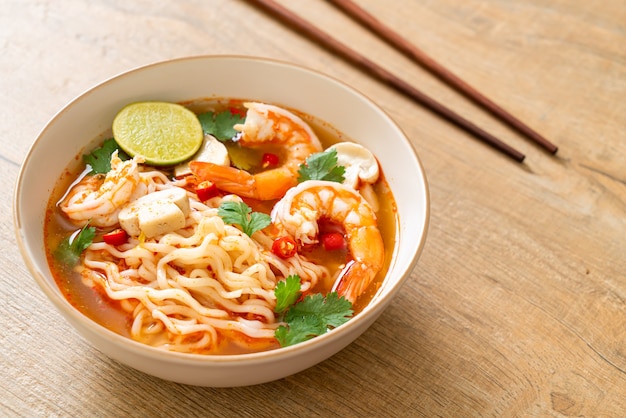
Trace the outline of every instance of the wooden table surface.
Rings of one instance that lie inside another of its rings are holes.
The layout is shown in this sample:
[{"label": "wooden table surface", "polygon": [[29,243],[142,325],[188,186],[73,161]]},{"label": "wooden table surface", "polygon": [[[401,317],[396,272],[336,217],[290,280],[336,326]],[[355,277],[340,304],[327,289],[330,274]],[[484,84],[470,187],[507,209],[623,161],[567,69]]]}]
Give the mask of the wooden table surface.
[{"label": "wooden table surface", "polygon": [[395,119],[413,143],[425,167],[431,191],[431,225],[424,253],[396,301],[362,337],[327,361],[283,380],[252,387],[217,389],[186,386],[156,379],[114,362],[86,343],[47,301],[24,266],[14,238],[11,198],[1,200],[0,354],[3,362],[0,383],[0,416],[592,416],[626,416],[626,2],[619,0],[443,0],[416,2],[357,0],[359,4],[559,146],[557,156],[549,155],[446,86],[323,1],[280,2],[295,11],[527,155],[525,163],[517,164],[278,22],[248,2],[235,0],[87,1],[3,0],[0,14],[0,155],[2,195],[11,196],[20,164],[39,131],[61,107],[88,88],[125,70],[161,60],[198,54],[232,54],[262,56],[304,65],[341,79],[372,98]]}]

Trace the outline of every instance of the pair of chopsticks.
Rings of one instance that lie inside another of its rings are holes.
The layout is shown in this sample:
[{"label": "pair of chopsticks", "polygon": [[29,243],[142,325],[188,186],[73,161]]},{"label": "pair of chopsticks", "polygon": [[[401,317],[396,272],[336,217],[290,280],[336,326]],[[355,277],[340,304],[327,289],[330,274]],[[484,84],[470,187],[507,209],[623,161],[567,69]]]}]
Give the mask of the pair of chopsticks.
[{"label": "pair of chopsticks", "polygon": [[[380,80],[452,123],[465,130],[492,147],[518,162],[523,162],[525,155],[500,140],[428,96],[374,62],[348,47],[281,5],[272,0],[249,0],[309,37],[322,46],[335,53]],[[328,0],[347,15],[416,62],[421,65],[503,121],[539,145],[552,154],[556,153],[558,148],[542,136],[452,73],[350,0]]]}]

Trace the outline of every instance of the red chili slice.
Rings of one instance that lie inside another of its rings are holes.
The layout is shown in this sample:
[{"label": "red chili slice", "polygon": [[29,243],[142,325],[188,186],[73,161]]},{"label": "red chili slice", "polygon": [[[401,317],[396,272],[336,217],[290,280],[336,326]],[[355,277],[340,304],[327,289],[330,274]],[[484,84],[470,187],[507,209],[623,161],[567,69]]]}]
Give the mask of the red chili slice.
[{"label": "red chili slice", "polygon": [[128,236],[125,230],[121,229],[117,229],[103,235],[104,242],[110,245],[118,246],[126,243],[128,239]]},{"label": "red chili slice", "polygon": [[346,242],[343,234],[336,232],[329,232],[321,236],[322,245],[326,251],[333,251],[342,250],[346,248]]},{"label": "red chili slice", "polygon": [[245,109],[235,107],[231,107],[228,109],[232,115],[237,115],[243,117],[245,117],[247,112],[247,110]]},{"label": "red chili slice", "polygon": [[272,252],[279,257],[284,258],[288,258],[294,256],[297,252],[297,244],[294,239],[289,236],[283,236],[275,239],[272,245]]},{"label": "red chili slice", "polygon": [[200,182],[196,188],[196,193],[200,201],[205,201],[210,199],[214,197],[218,194],[218,187],[212,182],[207,180]]},{"label": "red chili slice", "polygon": [[270,153],[264,153],[262,157],[262,167],[265,168],[274,167],[278,165],[279,163],[279,158],[276,154]]}]

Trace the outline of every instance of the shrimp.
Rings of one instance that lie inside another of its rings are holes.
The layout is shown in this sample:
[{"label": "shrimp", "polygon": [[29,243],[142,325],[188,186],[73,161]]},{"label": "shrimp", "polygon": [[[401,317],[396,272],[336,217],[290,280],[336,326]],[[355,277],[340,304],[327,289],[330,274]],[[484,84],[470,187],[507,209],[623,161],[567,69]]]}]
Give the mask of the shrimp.
[{"label": "shrimp", "polygon": [[70,189],[59,205],[61,209],[73,223],[83,226],[88,222],[93,226],[102,227],[109,227],[118,223],[118,215],[122,207],[127,203],[136,198],[138,193],[145,188],[138,187],[141,180],[138,165],[139,159],[135,159],[124,161],[120,159],[115,151],[111,157],[111,169],[105,176],[99,175],[89,175],[84,177]]},{"label": "shrimp", "polygon": [[282,164],[278,167],[254,174],[229,166],[223,166],[207,162],[193,161],[189,164],[191,171],[202,180],[210,180],[220,189],[242,196],[262,200],[271,200],[281,198],[286,191],[297,184],[297,175],[299,168],[311,154],[323,151],[321,143],[313,131],[301,118],[286,110],[272,105],[260,103],[244,103],[247,110],[245,124],[234,125],[235,129],[241,132],[240,144],[245,147],[252,147],[267,144],[277,144],[284,148],[286,155]]},{"label": "shrimp", "polygon": [[289,190],[282,199],[277,202],[271,213],[272,220],[279,230],[283,230],[301,244],[312,244],[318,242],[319,230],[317,220],[327,219],[343,226],[351,259],[340,272],[333,288],[340,295],[353,302],[365,291],[382,267],[384,260],[384,247],[382,237],[377,225],[376,215],[370,206],[360,194],[352,188],[339,183],[326,181],[308,180]]}]

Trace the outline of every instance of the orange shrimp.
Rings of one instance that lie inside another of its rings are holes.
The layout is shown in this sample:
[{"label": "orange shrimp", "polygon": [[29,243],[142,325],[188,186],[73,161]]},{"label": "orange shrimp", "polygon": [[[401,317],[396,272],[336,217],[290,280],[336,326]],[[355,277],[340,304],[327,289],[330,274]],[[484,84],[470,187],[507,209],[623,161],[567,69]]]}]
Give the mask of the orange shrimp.
[{"label": "orange shrimp", "polygon": [[351,259],[341,271],[333,287],[339,294],[354,303],[367,288],[381,269],[384,261],[384,247],[382,237],[377,225],[376,215],[370,206],[360,194],[350,187],[338,183],[326,181],[309,180],[301,183],[288,191],[285,195],[274,207],[271,213],[273,223],[293,237],[301,244],[317,243],[319,233],[318,220],[323,218],[342,225],[344,229]]},{"label": "orange shrimp", "polygon": [[311,154],[323,151],[321,143],[313,131],[301,118],[286,110],[276,106],[260,103],[244,103],[247,110],[246,119],[244,124],[235,125],[235,129],[241,132],[240,144],[245,147],[251,147],[266,144],[277,144],[284,147],[286,155],[281,166],[254,174],[232,167],[197,161],[191,161],[189,165],[192,172],[201,180],[209,180],[216,184],[219,189],[242,196],[262,200],[269,200],[281,198],[286,191],[297,184],[297,175],[299,168]]}]

